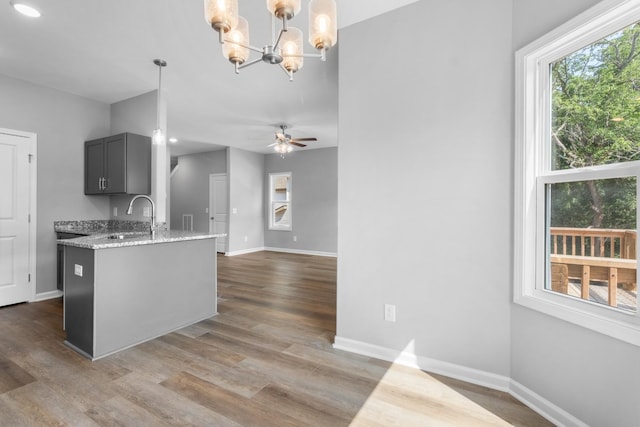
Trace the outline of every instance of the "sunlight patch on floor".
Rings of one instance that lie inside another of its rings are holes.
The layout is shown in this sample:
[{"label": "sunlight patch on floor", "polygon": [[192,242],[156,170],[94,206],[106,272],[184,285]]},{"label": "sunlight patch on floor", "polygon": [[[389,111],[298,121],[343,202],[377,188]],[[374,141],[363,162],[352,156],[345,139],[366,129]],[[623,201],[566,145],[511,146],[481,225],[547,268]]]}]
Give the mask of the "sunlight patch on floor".
[{"label": "sunlight patch on floor", "polygon": [[[425,372],[418,369],[402,365],[396,362],[392,364],[386,372],[352,421],[351,426],[375,426],[379,425],[390,426],[508,426],[512,425],[479,404]],[[402,353],[407,354],[414,354],[412,341]]]}]

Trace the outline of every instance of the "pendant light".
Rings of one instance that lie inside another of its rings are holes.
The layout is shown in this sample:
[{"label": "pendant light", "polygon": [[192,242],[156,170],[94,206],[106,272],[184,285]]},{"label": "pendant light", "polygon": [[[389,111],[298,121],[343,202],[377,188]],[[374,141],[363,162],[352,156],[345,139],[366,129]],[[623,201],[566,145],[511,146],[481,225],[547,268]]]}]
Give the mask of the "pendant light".
[{"label": "pendant light", "polygon": [[159,75],[157,95],[157,119],[156,128],[152,134],[152,140],[153,144],[160,145],[165,144],[165,136],[160,124],[161,108],[162,79],[162,68],[167,66],[167,62],[163,60],[159,59],[154,59],[154,63],[158,68]]}]

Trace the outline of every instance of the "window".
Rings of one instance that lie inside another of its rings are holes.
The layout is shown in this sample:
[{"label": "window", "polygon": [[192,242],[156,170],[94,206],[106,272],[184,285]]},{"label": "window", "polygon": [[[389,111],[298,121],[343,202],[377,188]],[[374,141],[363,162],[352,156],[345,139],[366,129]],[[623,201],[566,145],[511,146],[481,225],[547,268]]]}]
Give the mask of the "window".
[{"label": "window", "polygon": [[640,321],[637,296],[637,213],[640,172],[640,21],[640,0],[612,1],[602,2],[548,35],[517,52],[516,57],[516,125],[514,298],[515,302],[640,346]]},{"label": "window", "polygon": [[290,171],[285,173],[273,173],[269,174],[269,230],[291,231],[292,227],[291,199],[292,175]]}]

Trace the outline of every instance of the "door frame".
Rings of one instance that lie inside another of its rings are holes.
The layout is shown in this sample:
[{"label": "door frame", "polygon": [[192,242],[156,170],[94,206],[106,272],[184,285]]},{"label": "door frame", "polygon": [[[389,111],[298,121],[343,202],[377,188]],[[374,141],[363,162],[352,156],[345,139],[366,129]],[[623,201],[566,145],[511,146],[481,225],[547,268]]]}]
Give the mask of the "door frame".
[{"label": "door frame", "polygon": [[[209,175],[208,208],[208,212],[209,232],[212,233],[212,223],[210,218],[212,214],[211,210],[212,206],[211,193],[211,185],[213,178],[218,177],[225,177],[227,186],[227,210],[226,233],[227,235],[225,239],[224,250],[224,254],[228,253],[229,243],[229,232],[230,211],[229,181],[229,177],[228,173],[210,173]],[[217,241],[216,243],[216,251],[217,249]]]},{"label": "door frame", "polygon": [[28,268],[30,280],[28,281],[29,293],[30,297],[29,302],[36,300],[36,288],[37,279],[36,275],[37,267],[37,253],[36,249],[37,239],[37,141],[37,134],[32,132],[27,132],[4,128],[0,128],[0,133],[7,135],[25,139],[25,141],[28,145],[29,159],[29,194],[25,197],[29,198],[28,204],[29,208],[28,239],[28,243],[29,247],[28,252]]}]

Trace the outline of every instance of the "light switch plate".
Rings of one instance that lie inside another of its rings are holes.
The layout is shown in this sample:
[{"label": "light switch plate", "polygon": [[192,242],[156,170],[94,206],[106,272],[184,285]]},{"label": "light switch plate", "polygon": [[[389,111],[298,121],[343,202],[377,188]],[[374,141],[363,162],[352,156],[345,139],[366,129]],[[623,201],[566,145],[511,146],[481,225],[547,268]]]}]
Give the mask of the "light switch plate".
[{"label": "light switch plate", "polygon": [[237,208],[233,208],[232,211],[233,214],[237,214],[238,213],[238,209]]},{"label": "light switch plate", "polygon": [[74,267],[74,274],[77,276],[82,277],[83,275],[83,266],[81,265],[75,264]]}]

